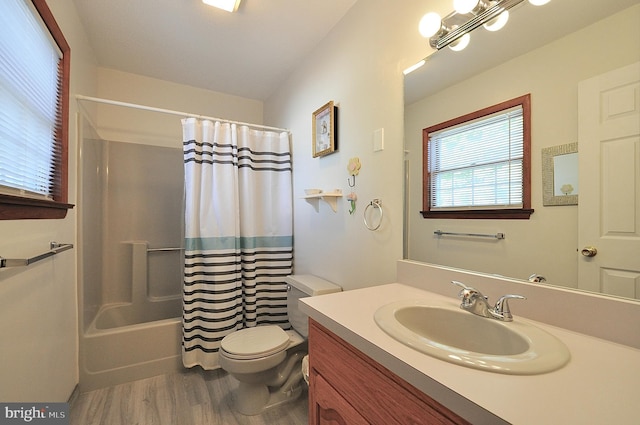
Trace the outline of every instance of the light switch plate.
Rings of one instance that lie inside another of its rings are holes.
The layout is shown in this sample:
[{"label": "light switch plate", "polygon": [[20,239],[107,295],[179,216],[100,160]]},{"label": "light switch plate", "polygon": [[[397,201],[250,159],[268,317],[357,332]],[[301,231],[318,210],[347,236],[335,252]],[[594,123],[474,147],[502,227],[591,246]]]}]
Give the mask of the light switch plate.
[{"label": "light switch plate", "polygon": [[384,150],[384,130],[385,129],[382,128],[375,130],[373,136],[373,151],[375,152]]}]

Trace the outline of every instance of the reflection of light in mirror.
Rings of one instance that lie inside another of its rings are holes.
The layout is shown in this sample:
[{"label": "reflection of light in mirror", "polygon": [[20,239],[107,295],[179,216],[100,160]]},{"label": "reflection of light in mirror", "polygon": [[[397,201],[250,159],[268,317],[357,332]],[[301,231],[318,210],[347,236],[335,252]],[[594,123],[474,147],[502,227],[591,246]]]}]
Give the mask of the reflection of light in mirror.
[{"label": "reflection of light in mirror", "polygon": [[456,12],[462,14],[466,14],[473,11],[479,3],[479,0],[454,0],[453,5],[454,3],[454,8]]},{"label": "reflection of light in mirror", "polygon": [[548,3],[551,0],[529,0],[529,3],[536,6],[540,6]]},{"label": "reflection of light in mirror", "polygon": [[421,60],[421,61],[407,68],[403,71],[403,74],[406,75],[416,70],[423,66],[426,62],[425,60]]},{"label": "reflection of light in mirror", "polygon": [[460,51],[467,47],[470,41],[470,34],[467,33],[450,44],[449,43],[449,48],[454,51]]},{"label": "reflection of light in mirror", "polygon": [[509,17],[509,10],[503,12],[495,18],[484,24],[484,28],[490,31],[497,31],[501,29],[505,26],[508,21]]}]

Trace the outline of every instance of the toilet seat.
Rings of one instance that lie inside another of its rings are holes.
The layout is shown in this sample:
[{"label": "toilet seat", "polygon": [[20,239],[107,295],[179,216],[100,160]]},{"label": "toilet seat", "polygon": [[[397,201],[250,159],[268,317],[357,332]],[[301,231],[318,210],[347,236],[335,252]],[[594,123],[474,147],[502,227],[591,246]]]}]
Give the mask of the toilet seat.
[{"label": "toilet seat", "polygon": [[243,329],[232,333],[224,337],[221,342],[221,349],[224,353],[224,355],[232,359],[247,360],[274,355],[284,350],[288,347],[290,340],[289,336],[281,327],[274,325],[266,325]]}]

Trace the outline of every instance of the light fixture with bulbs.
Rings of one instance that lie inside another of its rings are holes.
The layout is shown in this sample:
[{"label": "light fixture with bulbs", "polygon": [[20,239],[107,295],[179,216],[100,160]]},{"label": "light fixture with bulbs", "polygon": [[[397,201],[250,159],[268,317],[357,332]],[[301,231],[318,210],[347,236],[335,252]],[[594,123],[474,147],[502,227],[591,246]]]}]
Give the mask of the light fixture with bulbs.
[{"label": "light fixture with bulbs", "polygon": [[[470,40],[470,32],[481,26],[490,31],[496,31],[505,26],[509,18],[509,10],[526,0],[453,0],[455,10],[443,18],[434,12],[427,13],[419,22],[419,31],[422,36],[429,39],[430,46],[438,50],[448,46],[453,50],[460,51],[468,45]],[[545,4],[551,0],[529,0],[530,3],[537,6]]]},{"label": "light fixture with bulbs", "polygon": [[202,0],[205,4],[230,12],[236,12],[240,4],[241,0]]}]

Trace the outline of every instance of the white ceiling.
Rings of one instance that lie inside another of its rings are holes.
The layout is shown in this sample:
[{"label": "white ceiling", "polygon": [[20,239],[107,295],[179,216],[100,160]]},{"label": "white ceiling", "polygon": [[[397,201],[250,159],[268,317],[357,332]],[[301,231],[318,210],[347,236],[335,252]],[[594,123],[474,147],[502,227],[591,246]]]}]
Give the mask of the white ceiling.
[{"label": "white ceiling", "polygon": [[200,0],[73,0],[100,66],[257,100],[266,100],[347,12],[357,0],[243,0],[238,11],[233,14],[204,5]]}]

